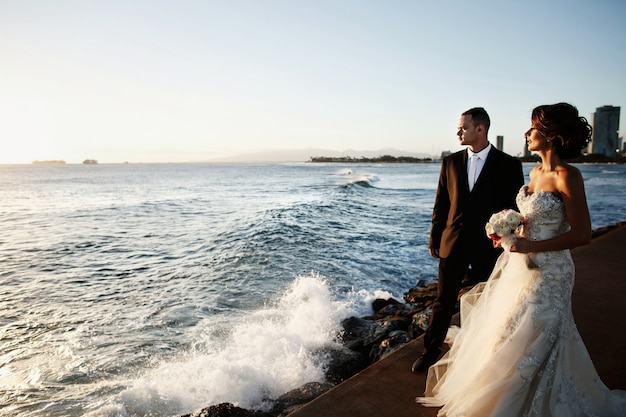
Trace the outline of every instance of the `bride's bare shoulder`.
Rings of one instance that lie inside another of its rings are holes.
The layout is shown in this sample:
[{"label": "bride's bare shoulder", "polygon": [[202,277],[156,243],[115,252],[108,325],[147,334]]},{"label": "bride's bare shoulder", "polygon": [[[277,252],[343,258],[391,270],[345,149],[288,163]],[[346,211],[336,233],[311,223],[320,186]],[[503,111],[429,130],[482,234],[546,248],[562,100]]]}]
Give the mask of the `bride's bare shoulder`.
[{"label": "bride's bare shoulder", "polygon": [[537,165],[530,170],[529,174],[529,178],[531,179],[537,175],[540,171],[541,170],[541,166],[539,165]]},{"label": "bride's bare shoulder", "polygon": [[558,176],[562,181],[569,182],[573,181],[576,182],[582,182],[582,175],[579,169],[573,166],[568,164],[564,164],[558,172]]},{"label": "bride's bare shoulder", "polygon": [[569,164],[564,164],[558,173],[556,184],[558,190],[560,194],[565,195],[572,195],[577,194],[584,189],[583,176],[579,169]]}]

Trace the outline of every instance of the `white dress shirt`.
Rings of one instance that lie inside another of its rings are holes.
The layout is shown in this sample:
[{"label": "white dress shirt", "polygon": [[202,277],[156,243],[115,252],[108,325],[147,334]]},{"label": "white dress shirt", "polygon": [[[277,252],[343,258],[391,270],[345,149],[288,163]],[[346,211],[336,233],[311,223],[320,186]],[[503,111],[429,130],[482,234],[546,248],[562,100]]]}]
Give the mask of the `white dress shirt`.
[{"label": "white dress shirt", "polygon": [[491,148],[490,142],[484,149],[476,153],[467,148],[468,156],[468,178],[469,188],[471,192],[481,172],[485,162],[488,154]]}]

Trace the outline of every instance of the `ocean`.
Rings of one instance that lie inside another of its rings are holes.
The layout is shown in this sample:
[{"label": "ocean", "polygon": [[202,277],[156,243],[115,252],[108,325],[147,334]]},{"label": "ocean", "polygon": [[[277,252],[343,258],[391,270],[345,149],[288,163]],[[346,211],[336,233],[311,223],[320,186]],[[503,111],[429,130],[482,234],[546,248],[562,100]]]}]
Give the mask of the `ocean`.
[{"label": "ocean", "polygon": [[[334,343],[343,317],[370,315],[370,302],[377,297],[401,297],[420,280],[435,281],[437,265],[426,249],[440,163],[404,164],[189,164],[0,165],[0,416],[174,416],[226,401],[245,408],[268,409],[271,399],[305,383],[324,380],[324,358],[317,354],[319,348]],[[578,165],[583,173],[594,230],[626,219],[626,165]],[[523,164],[527,176],[533,164]]]}]

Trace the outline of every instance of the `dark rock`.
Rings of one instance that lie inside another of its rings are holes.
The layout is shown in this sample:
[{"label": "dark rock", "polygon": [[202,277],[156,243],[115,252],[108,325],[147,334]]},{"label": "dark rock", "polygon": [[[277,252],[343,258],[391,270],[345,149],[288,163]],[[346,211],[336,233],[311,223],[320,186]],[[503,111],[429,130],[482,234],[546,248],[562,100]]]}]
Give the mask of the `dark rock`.
[{"label": "dark rock", "polygon": [[325,348],[322,353],[326,355],[328,359],[328,363],[325,376],[328,381],[334,384],[337,384],[349,378],[362,370],[370,364],[369,360],[364,354],[359,351],[353,350],[345,346],[340,345],[335,348]]},{"label": "dark rock", "polygon": [[364,346],[369,347],[380,343],[384,339],[388,337],[389,333],[395,330],[406,328],[404,321],[392,318],[389,319],[376,321],[371,333],[364,339]]},{"label": "dark rock", "polygon": [[402,330],[396,330],[389,333],[388,337],[382,341],[376,346],[372,347],[370,354],[370,360],[373,362],[377,361],[385,357],[394,352],[410,341],[409,336],[407,332]]},{"label": "dark rock", "polygon": [[602,235],[606,233],[619,227],[622,227],[626,225],[626,222],[618,222],[614,224],[602,227],[592,230],[592,238],[594,238]]},{"label": "dark rock", "polygon": [[365,338],[369,336],[373,331],[375,324],[373,321],[355,317],[349,317],[341,322],[343,332],[340,337],[345,346],[352,350],[358,351],[362,351]]},{"label": "dark rock", "polygon": [[281,396],[276,400],[271,412],[274,416],[281,416],[286,415],[292,412],[319,396],[333,387],[333,384],[328,382],[309,382]]},{"label": "dark rock", "polygon": [[276,417],[272,414],[266,413],[267,412],[249,410],[238,407],[230,403],[220,403],[222,404],[215,405],[205,408],[198,412],[193,412],[180,417]]},{"label": "dark rock", "polygon": [[374,312],[378,312],[384,308],[391,305],[397,305],[401,304],[400,302],[392,298],[388,298],[390,299],[375,299],[372,303],[372,305]]},{"label": "dark rock", "polygon": [[414,339],[420,336],[425,332],[428,327],[432,310],[432,306],[416,314],[415,313],[410,324],[408,328],[408,335],[410,340]]},{"label": "dark rock", "polygon": [[436,297],[437,293],[437,282],[428,285],[424,287],[414,287],[410,289],[406,294],[405,292],[404,298],[407,303],[419,304],[423,304],[428,302],[432,302]]},{"label": "dark rock", "polygon": [[350,349],[368,354],[372,346],[379,344],[383,339],[387,338],[390,332],[401,329],[406,330],[410,321],[393,316],[388,318],[377,320],[368,320],[354,317],[344,320],[342,324],[344,331],[341,337],[343,343]]},{"label": "dark rock", "polygon": [[398,303],[399,304],[390,304],[385,306],[376,312],[372,318],[376,320],[381,319],[393,317],[403,317],[407,309],[407,305]]},{"label": "dark rock", "polygon": [[426,287],[428,285],[428,281],[423,279],[419,279],[415,286],[416,287]]}]

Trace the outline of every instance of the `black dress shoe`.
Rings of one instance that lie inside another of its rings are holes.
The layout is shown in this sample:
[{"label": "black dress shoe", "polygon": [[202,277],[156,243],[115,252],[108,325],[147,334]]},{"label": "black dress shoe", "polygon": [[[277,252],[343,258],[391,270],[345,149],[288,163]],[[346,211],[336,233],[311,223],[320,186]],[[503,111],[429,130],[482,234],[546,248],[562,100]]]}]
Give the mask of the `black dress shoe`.
[{"label": "black dress shoe", "polygon": [[430,351],[424,353],[413,363],[412,368],[412,372],[414,373],[427,371],[430,366],[434,364],[437,360],[439,356],[440,351]]}]

